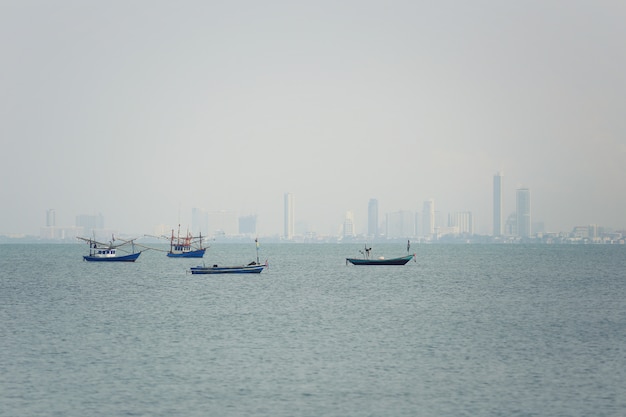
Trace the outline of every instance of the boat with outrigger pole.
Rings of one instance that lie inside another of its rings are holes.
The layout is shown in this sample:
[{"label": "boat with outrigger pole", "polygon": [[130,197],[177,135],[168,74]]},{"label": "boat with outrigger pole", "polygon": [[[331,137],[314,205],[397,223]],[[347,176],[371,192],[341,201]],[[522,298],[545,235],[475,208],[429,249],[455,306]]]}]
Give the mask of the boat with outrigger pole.
[{"label": "boat with outrigger pole", "polygon": [[416,262],[416,253],[409,254],[410,248],[410,239],[407,243],[407,255],[402,257],[388,258],[383,257],[373,258],[370,253],[372,249],[365,244],[364,250],[358,250],[363,256],[363,258],[346,258],[346,266],[349,262],[354,265],[404,265],[412,259]]},{"label": "boat with outrigger pole", "polygon": [[[201,258],[204,256],[206,249],[203,245],[204,238],[201,233],[197,236],[193,236],[188,229],[186,234],[181,236],[180,229],[180,223],[178,226],[178,231],[175,236],[173,228],[170,236],[152,236],[148,235],[146,236],[154,237],[159,239],[168,240],[170,244],[170,248],[166,255],[171,258]],[[157,250],[159,249],[151,248]]]},{"label": "boat with outrigger pole", "polygon": [[179,225],[177,237],[174,237],[174,232],[173,228],[170,240],[170,250],[167,254],[168,257],[175,258],[201,258],[204,256],[206,249],[202,244],[203,240],[201,233],[195,238],[188,230],[185,236],[181,237],[180,232],[180,225]]},{"label": "boat with outrigger pole", "polygon": [[216,264],[212,266],[207,266],[203,265],[190,268],[191,274],[258,274],[262,272],[264,268],[268,268],[268,263],[267,259],[263,265],[259,261],[259,253],[258,255],[259,244],[258,239],[255,239],[256,253],[256,261],[253,261],[246,265],[234,266],[220,266]]},{"label": "boat with outrigger pole", "polygon": [[[77,238],[86,242],[89,244],[89,254],[84,256],[83,257],[84,261],[95,262],[135,262],[143,251],[135,251],[135,246],[134,242],[137,238],[128,240],[117,238],[117,240],[113,234],[110,242],[100,242],[95,240],[95,236],[92,238],[77,237]],[[122,247],[130,245],[130,251],[126,250]],[[122,253],[117,252],[119,248]]]}]

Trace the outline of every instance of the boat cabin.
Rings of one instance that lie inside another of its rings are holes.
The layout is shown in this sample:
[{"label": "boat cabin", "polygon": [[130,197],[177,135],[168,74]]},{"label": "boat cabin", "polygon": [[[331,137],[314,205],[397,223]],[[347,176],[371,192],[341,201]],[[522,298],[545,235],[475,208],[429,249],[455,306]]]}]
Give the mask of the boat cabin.
[{"label": "boat cabin", "polygon": [[183,253],[190,252],[191,250],[191,246],[189,245],[174,245],[172,249],[172,252],[175,253]]},{"label": "boat cabin", "polygon": [[92,256],[103,257],[116,257],[116,249],[114,248],[105,248],[107,249],[102,248],[104,249],[95,249],[93,252]]}]

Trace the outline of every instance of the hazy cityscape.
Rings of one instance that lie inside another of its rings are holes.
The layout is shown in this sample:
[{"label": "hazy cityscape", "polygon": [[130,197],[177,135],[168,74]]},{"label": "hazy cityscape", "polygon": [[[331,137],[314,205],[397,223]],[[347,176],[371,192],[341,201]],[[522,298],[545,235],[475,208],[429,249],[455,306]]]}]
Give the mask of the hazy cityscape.
[{"label": "hazy cityscape", "polygon": [[[179,226],[228,240],[254,234],[277,241],[323,241],[412,239],[423,242],[552,240],[556,238],[610,241],[626,226],[624,103],[626,54],[622,5],[608,2],[570,7],[495,2],[491,5],[419,3],[271,4],[246,8],[198,2],[175,8],[168,3],[120,5],[104,3],[82,7],[61,3],[14,2],[2,9],[0,31],[6,65],[1,78],[2,142],[9,151],[0,166],[2,205],[0,232],[3,240],[57,240],[95,228],[129,235],[168,234]],[[292,233],[285,233],[284,194],[292,194]],[[502,171],[501,208],[494,207],[493,176]]]},{"label": "hazy cityscape", "polygon": [[[257,225],[259,219],[257,214],[241,215],[234,211],[211,211],[201,208],[192,208],[189,224],[159,224],[144,232],[145,237],[166,236],[181,233],[187,233],[225,242],[238,242],[260,237],[272,242],[318,243],[327,242],[376,242],[406,240],[423,243],[600,243],[625,244],[626,230],[607,227],[599,224],[575,225],[569,230],[555,231],[533,218],[531,189],[527,187],[517,187],[514,211],[505,212],[503,205],[503,174],[499,172],[493,176],[493,189],[492,232],[488,234],[477,233],[475,214],[470,211],[458,211],[445,213],[438,210],[434,199],[425,200],[421,211],[403,210],[381,213],[378,199],[371,197],[367,203],[367,216],[365,226],[357,226],[354,210],[347,210],[342,221],[335,225],[336,233],[325,234],[309,228],[306,219],[299,219],[297,212],[297,196],[287,191],[283,197],[283,229],[260,235]],[[74,242],[78,236],[95,236],[126,235],[124,231],[107,224],[103,213],[75,215],[75,224],[70,226],[58,224],[56,210],[52,208],[45,212],[45,226],[41,227],[39,236],[19,235],[1,235],[2,241]]]}]

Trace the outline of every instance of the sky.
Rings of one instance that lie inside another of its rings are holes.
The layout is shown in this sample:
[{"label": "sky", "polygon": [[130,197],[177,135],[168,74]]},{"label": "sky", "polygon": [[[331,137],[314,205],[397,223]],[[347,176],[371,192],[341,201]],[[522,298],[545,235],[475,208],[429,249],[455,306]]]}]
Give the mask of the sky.
[{"label": "sky", "polygon": [[336,233],[348,209],[354,212],[357,232],[366,230],[368,200],[378,198],[380,214],[402,210],[422,211],[424,200],[433,198],[438,212],[472,211],[479,233],[491,234],[493,175],[503,172],[504,216],[515,211],[515,189],[524,185],[532,191],[532,221],[543,222],[548,231],[570,231],[573,226],[593,224],[626,229],[626,3],[619,1],[374,1],[362,0],[294,2],[290,1],[21,1],[0,1],[0,137],[2,148],[0,171],[0,234],[39,234],[48,209],[56,209],[57,226],[74,226],[76,215],[103,213],[106,227],[129,233],[152,233],[157,224],[190,223],[192,207],[257,215],[259,234],[282,234],[284,193],[294,194],[296,220],[319,234]]}]

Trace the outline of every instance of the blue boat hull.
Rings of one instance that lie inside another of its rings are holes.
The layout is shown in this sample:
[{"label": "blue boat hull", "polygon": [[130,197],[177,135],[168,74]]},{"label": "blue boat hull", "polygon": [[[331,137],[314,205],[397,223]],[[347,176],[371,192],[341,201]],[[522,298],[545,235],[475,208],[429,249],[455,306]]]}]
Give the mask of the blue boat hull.
[{"label": "blue boat hull", "polygon": [[85,261],[96,262],[135,262],[139,256],[140,256],[141,252],[131,254],[122,256],[108,257],[88,256],[90,255],[83,256]]},{"label": "blue boat hull", "polygon": [[354,265],[404,265],[416,255],[408,255],[403,257],[386,259],[373,259],[351,258],[346,258],[346,261],[351,263]]},{"label": "blue boat hull", "polygon": [[188,252],[180,253],[175,253],[169,252],[168,251],[167,256],[173,258],[201,258],[204,256],[206,249],[204,248],[202,249],[196,250]]},{"label": "blue boat hull", "polygon": [[250,266],[237,266],[217,267],[219,266],[208,267],[200,266],[191,268],[191,274],[230,274],[253,273],[261,273],[264,267],[263,265],[252,265]]}]

